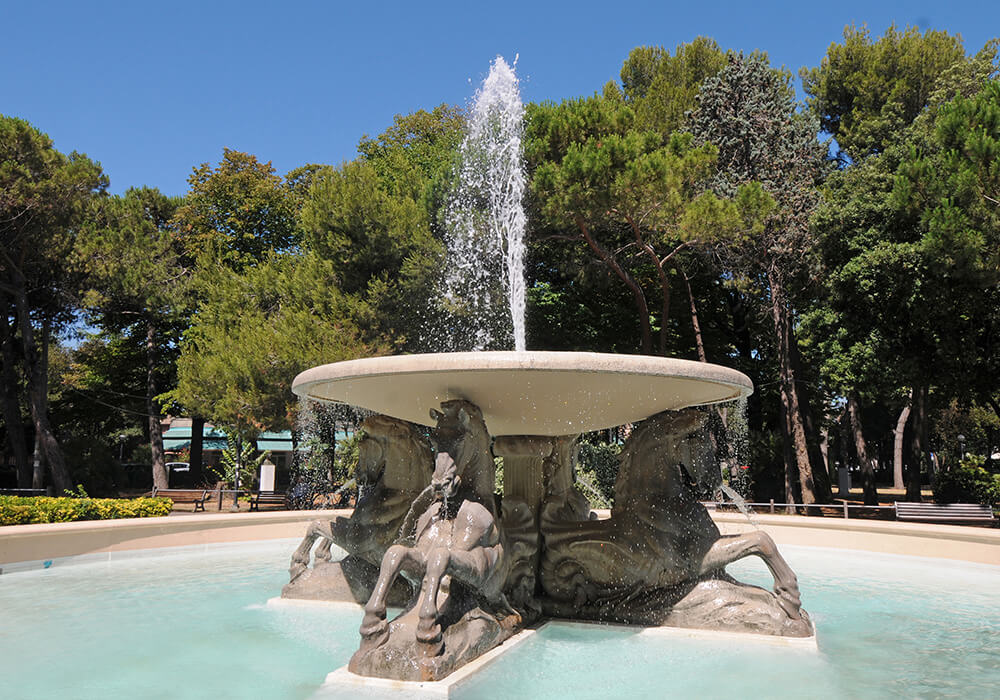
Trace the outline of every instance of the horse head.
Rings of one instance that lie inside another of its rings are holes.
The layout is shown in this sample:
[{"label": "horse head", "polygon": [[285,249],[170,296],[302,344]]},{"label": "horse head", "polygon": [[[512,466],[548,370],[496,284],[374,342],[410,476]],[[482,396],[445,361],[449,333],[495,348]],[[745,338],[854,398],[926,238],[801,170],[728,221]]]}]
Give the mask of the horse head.
[{"label": "horse head", "polygon": [[382,415],[374,415],[365,419],[362,424],[363,435],[358,447],[359,457],[356,473],[360,484],[375,484],[381,479],[386,487],[397,490],[419,492],[428,482],[431,469],[431,452],[429,444],[417,427],[405,421]]},{"label": "horse head", "polygon": [[681,411],[667,411],[648,418],[637,426],[623,447],[619,472],[615,486],[616,504],[635,498],[649,499],[651,492],[667,497],[698,498],[701,493],[713,491],[721,478],[706,430],[707,414],[696,409],[686,409]]},{"label": "horse head", "polygon": [[435,466],[430,485],[435,498],[439,500],[453,497],[457,493],[461,480],[458,465],[448,452],[439,452],[435,461]]},{"label": "horse head", "polygon": [[[430,415],[436,422],[431,439],[438,453],[438,459],[435,466],[435,475],[441,469],[442,479],[452,480],[451,471],[457,485],[468,469],[472,470],[466,479],[466,490],[475,495],[475,499],[485,504],[492,504],[495,474],[495,468],[490,447],[490,437],[481,410],[469,401],[458,399],[441,403],[441,410],[431,409]],[[442,462],[442,455],[448,455],[454,466]]]}]

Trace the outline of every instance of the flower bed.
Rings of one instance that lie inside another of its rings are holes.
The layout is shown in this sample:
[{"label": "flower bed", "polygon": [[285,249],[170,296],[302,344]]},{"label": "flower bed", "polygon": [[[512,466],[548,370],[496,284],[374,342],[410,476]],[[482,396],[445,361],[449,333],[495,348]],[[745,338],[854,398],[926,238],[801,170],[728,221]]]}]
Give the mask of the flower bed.
[{"label": "flower bed", "polygon": [[32,497],[0,496],[0,525],[14,525],[61,522],[166,516],[171,512],[172,502],[169,498],[152,498],[118,499],[62,497]]}]

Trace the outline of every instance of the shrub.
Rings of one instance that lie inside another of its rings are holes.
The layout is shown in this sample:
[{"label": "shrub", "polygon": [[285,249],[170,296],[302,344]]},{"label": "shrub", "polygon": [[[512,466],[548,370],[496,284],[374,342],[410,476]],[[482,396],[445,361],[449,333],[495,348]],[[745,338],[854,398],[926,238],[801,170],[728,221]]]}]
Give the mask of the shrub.
[{"label": "shrub", "polygon": [[144,517],[157,517],[169,515],[173,504],[169,498],[108,499],[65,497],[30,497],[0,496],[0,526],[9,525],[113,519]]},{"label": "shrub", "polygon": [[982,456],[968,455],[956,466],[948,470],[938,472],[934,481],[933,488],[935,499],[938,503],[977,503],[991,505],[1000,501],[1000,475],[990,474],[982,465],[986,462]]},{"label": "shrub", "polygon": [[599,494],[591,493],[585,486],[582,490],[594,507],[607,508],[614,500],[614,487],[618,472],[621,445],[603,442],[595,444],[584,441],[579,444],[578,461],[578,480],[583,481],[597,490]]}]

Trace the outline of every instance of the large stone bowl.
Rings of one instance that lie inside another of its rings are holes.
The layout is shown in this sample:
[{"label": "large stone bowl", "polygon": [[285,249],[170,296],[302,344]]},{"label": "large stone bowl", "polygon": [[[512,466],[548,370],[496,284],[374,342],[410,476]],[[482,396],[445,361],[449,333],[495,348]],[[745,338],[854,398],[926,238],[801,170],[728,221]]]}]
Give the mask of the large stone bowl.
[{"label": "large stone bowl", "polygon": [[659,412],[734,400],[753,393],[751,379],[738,371],[712,364],[662,357],[578,352],[527,351],[523,352],[474,352],[408,355],[359,359],[318,366],[300,373],[293,382],[293,390],[298,396],[324,402],[344,403],[423,425],[433,425],[429,410],[450,399],[465,399],[481,407],[490,435],[564,435],[597,430],[639,421]]}]

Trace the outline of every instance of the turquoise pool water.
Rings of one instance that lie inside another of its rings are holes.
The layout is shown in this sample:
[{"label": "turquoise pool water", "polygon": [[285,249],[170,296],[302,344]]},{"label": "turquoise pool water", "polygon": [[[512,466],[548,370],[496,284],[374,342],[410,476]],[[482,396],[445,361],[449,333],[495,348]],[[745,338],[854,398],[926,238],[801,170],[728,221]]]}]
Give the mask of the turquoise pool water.
[{"label": "turquoise pool water", "polygon": [[[798,573],[804,603],[818,625],[819,652],[726,641],[641,638],[625,629],[548,627],[462,689],[460,698],[659,698],[663,697],[874,698],[993,698],[1000,686],[1000,567],[800,547],[781,548]],[[308,698],[316,692],[328,672],[346,663],[357,644],[360,610],[268,607],[266,601],[281,591],[294,541],[276,541],[192,550],[153,550],[146,556],[0,575],[0,698]],[[729,568],[739,579],[768,584],[766,570],[754,560]]]}]

